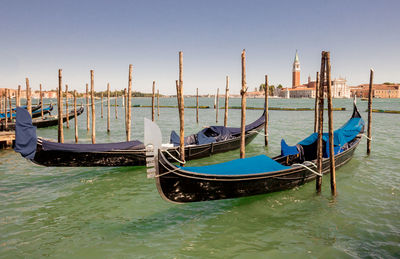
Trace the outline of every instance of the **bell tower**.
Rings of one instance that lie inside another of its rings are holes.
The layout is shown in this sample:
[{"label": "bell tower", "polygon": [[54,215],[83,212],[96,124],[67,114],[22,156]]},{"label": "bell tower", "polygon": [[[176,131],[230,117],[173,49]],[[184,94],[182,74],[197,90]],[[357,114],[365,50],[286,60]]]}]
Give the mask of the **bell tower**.
[{"label": "bell tower", "polygon": [[292,87],[295,87],[300,85],[300,64],[298,56],[297,49],[296,51],[295,58],[293,63],[292,76]]}]

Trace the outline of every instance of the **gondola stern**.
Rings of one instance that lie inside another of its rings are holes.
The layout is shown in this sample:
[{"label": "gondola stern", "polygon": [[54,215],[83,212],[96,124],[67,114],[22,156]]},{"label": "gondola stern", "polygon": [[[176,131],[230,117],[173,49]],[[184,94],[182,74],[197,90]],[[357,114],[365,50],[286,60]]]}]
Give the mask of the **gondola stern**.
[{"label": "gondola stern", "polygon": [[32,118],[27,110],[19,107],[17,107],[16,112],[15,135],[15,145],[14,150],[22,155],[23,157],[32,161],[35,157],[37,146],[37,142],[36,127],[32,125]]}]

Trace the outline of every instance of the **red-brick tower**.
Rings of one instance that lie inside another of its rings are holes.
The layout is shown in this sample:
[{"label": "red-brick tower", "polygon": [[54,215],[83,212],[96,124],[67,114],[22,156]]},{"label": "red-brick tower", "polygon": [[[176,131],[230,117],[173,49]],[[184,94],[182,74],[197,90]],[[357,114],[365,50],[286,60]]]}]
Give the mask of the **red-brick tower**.
[{"label": "red-brick tower", "polygon": [[295,59],[294,60],[292,74],[292,87],[295,87],[300,85],[300,64],[297,51],[296,49]]}]

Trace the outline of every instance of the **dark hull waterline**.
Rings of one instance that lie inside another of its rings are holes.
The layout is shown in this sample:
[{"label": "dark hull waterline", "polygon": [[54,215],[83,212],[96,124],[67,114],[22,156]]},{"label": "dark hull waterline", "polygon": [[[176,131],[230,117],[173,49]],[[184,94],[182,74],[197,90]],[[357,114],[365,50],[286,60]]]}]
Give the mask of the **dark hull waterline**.
[{"label": "dark hull waterline", "polygon": [[[96,152],[79,152],[44,150],[39,140],[38,143],[36,153],[33,162],[39,165],[57,167],[102,167],[125,166],[146,166],[146,158],[144,146],[142,148],[134,150],[119,150]],[[200,145],[188,146],[185,147],[185,157],[187,161],[206,157],[211,155],[236,149],[240,147],[240,137],[236,137],[229,140]],[[246,134],[246,144],[250,143],[264,126],[261,126]],[[177,148],[172,148],[167,151],[175,157],[179,157],[177,150]],[[174,160],[167,154],[169,160],[172,161]]]},{"label": "dark hull waterline", "polygon": [[[309,170],[300,166],[296,166],[290,169],[262,174],[260,174],[232,177],[227,176],[203,175],[186,171],[183,169],[176,170],[176,167],[164,159],[164,155],[159,154],[159,166],[158,177],[156,174],[156,184],[161,197],[168,201],[173,202],[181,203],[236,198],[261,194],[285,190],[302,185],[315,179],[316,175]],[[356,148],[361,139],[358,137],[349,149],[335,156],[336,168],[338,168],[346,163],[351,159]],[[329,173],[329,157],[323,160],[323,173]],[[276,160],[281,159],[278,156]]]}]

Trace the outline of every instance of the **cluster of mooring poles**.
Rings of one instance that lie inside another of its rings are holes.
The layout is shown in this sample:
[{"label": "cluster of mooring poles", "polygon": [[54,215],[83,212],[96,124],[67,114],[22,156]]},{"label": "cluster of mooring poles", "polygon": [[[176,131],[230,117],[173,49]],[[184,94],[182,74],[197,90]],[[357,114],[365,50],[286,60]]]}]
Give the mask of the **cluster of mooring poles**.
[{"label": "cluster of mooring poles", "polygon": [[[324,100],[324,93],[326,92],[328,107],[329,149],[330,181],[332,194],[336,196],[335,162],[334,155],[334,140],[332,110],[331,77],[330,52],[322,51],[321,66],[320,72],[316,72],[316,84],[314,124],[314,132],[318,132],[317,149],[317,172],[322,175],[323,162],[322,158],[323,154],[323,144],[322,140],[323,128]],[[183,54],[181,50],[179,53],[179,78],[176,82],[177,99],[178,105],[180,128],[180,144],[179,146],[180,160],[183,166],[185,160],[184,139],[184,107],[183,84]],[[241,70],[242,72],[240,93],[241,97],[241,119],[240,158],[245,158],[245,132],[246,110],[246,95],[247,91],[246,76],[246,54],[244,49],[241,54]],[[95,100],[94,81],[94,71],[90,69],[90,103],[89,100],[89,87],[86,83],[86,109],[87,115],[86,119],[87,131],[91,131],[91,140],[94,145],[96,141]],[[128,78],[128,89],[124,89],[122,100],[125,112],[125,123],[126,141],[130,141],[131,132],[132,110],[132,73],[133,67],[130,63]],[[62,69],[58,70],[59,83],[57,91],[58,123],[58,142],[64,143],[63,126],[63,101],[62,80]],[[5,114],[4,125],[6,130],[9,122],[12,122],[12,95],[10,89],[5,89],[0,99],[0,111]],[[371,68],[370,73],[368,108],[367,149],[367,154],[371,153],[371,135],[373,84],[373,75],[374,71]],[[269,93],[268,80],[268,76],[265,74],[265,126],[264,144],[268,146],[268,99]],[[155,106],[157,101],[157,117],[160,117],[159,94],[159,90],[155,91],[155,82],[153,80],[151,102],[151,111],[152,121],[155,121]],[[229,77],[226,76],[224,115],[224,126],[227,126],[229,103]],[[73,92],[73,99],[75,130],[75,142],[78,143],[77,98],[77,93],[75,89]],[[26,77],[26,104],[28,112],[32,115],[31,89],[29,83],[29,79]],[[107,132],[110,133],[110,118],[111,114],[110,101],[110,84],[107,82]],[[65,89],[66,101],[65,105],[66,119],[66,127],[69,128],[69,120],[68,85],[65,85]],[[216,112],[216,121],[218,124],[219,96],[219,88],[217,88],[214,104]],[[196,87],[196,122],[199,123],[199,91]],[[16,95],[15,106],[20,107],[21,87],[19,84]],[[317,175],[316,182],[316,188],[317,192],[321,192],[322,177]],[[118,119],[117,104],[118,92],[115,90],[115,119]],[[42,84],[40,84],[39,92],[41,105],[43,106]],[[101,94],[101,118],[103,118],[103,91]],[[43,109],[41,109],[41,118],[44,119]],[[89,108],[92,111],[90,116]]]},{"label": "cluster of mooring poles", "polygon": [[[330,183],[332,196],[337,194],[336,183],[335,168],[334,145],[334,137],[332,109],[331,79],[330,52],[323,51],[321,59],[321,68],[319,73],[317,72],[315,104],[314,132],[318,132],[317,149],[317,172],[322,176],[323,162],[323,144],[322,140],[323,132],[324,99],[324,93],[326,92],[328,104],[328,132],[329,140],[328,139],[329,148]],[[370,154],[371,136],[371,125],[372,103],[373,70],[371,68],[370,75],[369,90],[368,113],[367,154]],[[319,194],[321,192],[322,178],[321,176],[317,175],[316,180],[316,190]]]},{"label": "cluster of mooring poles", "polygon": [[[87,113],[86,122],[88,133],[91,129],[91,136],[92,144],[96,143],[95,93],[94,86],[94,71],[90,69],[90,93],[89,90],[89,85],[86,83],[86,109]],[[132,102],[132,74],[133,66],[129,64],[128,86],[128,90],[124,88],[123,104],[125,111],[125,123],[126,141],[130,141],[131,132],[132,110],[131,112]],[[64,142],[63,127],[63,103],[62,80],[62,70],[59,68],[59,86],[57,90],[58,116],[58,142],[62,143]],[[111,92],[110,91],[110,84],[107,82],[107,132],[110,133],[111,102],[110,99]],[[76,101],[77,95],[75,90],[73,95],[74,99],[75,134],[75,142],[78,143],[78,131],[77,116]],[[152,119],[154,122],[155,114],[155,81],[153,81],[152,102]],[[68,85],[65,86],[66,104],[66,114],[69,115],[68,100]],[[119,92],[115,91],[115,119],[118,119],[117,105],[118,93]],[[101,91],[101,118],[103,118],[104,111],[103,106],[103,101],[104,95]],[[157,117],[160,113],[159,106],[159,90],[157,90]],[[69,116],[66,116],[66,127],[69,128]],[[40,84],[40,94],[42,104],[42,89]],[[27,98],[29,107],[30,104],[30,94]],[[29,82],[27,78],[27,90],[29,87]]]}]

